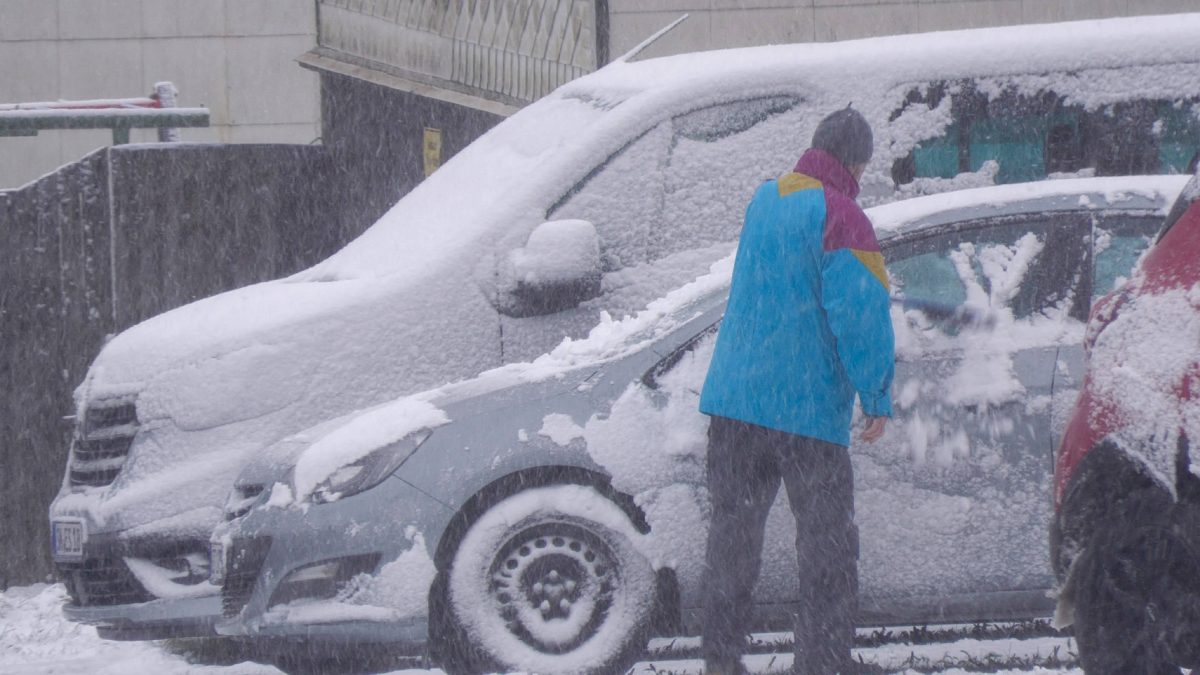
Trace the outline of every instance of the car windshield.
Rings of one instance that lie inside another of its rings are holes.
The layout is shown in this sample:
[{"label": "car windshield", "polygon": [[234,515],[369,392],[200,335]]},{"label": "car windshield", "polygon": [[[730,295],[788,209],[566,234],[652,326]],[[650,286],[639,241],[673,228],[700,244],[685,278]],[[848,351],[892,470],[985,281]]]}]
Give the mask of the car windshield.
[{"label": "car windshield", "polygon": [[464,252],[480,247],[498,223],[511,223],[510,214],[522,213],[527,205],[553,201],[563,167],[594,140],[599,123],[613,105],[606,99],[573,95],[548,97],[520,111],[471,144],[403,198],[364,233],[328,259],[294,277],[298,281],[329,281],[426,272]]}]

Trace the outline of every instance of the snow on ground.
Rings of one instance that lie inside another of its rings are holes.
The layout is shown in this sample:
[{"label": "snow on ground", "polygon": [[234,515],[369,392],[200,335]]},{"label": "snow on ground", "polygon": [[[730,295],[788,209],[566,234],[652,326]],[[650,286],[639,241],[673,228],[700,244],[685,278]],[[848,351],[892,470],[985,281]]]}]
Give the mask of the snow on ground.
[{"label": "snow on ground", "polygon": [[[0,594],[0,672],[10,675],[48,675],[86,673],[93,675],[278,675],[283,672],[272,666],[246,661],[229,664],[212,664],[215,659],[192,656],[181,645],[167,641],[143,642],[117,642],[100,639],[94,629],[64,620],[60,609],[67,596],[62,584],[40,584],[9,589]],[[1031,675],[1082,675],[1082,670],[1069,666],[1055,670],[1037,666],[1009,670],[1004,664],[1046,662],[1074,663],[1075,643],[1067,637],[1039,637],[1031,638],[962,639],[931,644],[892,643],[854,650],[864,662],[879,664],[892,673],[939,673],[946,675],[980,671],[980,663],[999,663],[998,669],[984,672]],[[694,657],[699,638],[659,638],[651,642],[647,660],[633,667],[633,675],[665,674],[700,675],[703,663]],[[756,635],[757,640],[768,645],[780,644],[777,653],[758,653],[747,656],[745,661],[752,673],[780,673],[789,671],[792,659],[786,644],[787,634]],[[389,675],[442,675],[440,670],[403,669],[390,671]]]},{"label": "snow on ground", "polygon": [[218,673],[225,675],[277,675],[281,672],[271,666],[249,663],[226,666],[191,665],[182,656],[168,652],[160,642],[114,642],[101,639],[93,628],[69,622],[62,617],[60,608],[68,597],[63,585],[38,585],[10,588],[0,595],[0,671],[8,675],[38,675],[87,673],[91,675],[116,675],[160,673],[167,675],[184,675]]}]

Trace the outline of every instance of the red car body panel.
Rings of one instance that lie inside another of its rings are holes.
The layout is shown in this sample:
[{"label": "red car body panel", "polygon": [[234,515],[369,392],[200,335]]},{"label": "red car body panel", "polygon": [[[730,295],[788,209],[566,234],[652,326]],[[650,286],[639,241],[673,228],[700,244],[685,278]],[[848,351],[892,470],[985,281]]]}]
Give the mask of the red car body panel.
[{"label": "red car body panel", "polygon": [[[1089,348],[1125,305],[1140,296],[1159,294],[1173,289],[1190,288],[1200,283],[1200,201],[1194,194],[1188,208],[1166,231],[1147,254],[1131,281],[1098,302],[1092,311],[1084,344]],[[1119,430],[1122,417],[1119,401],[1105,400],[1094,390],[1090,366],[1056,458],[1054,493],[1056,510],[1061,507],[1063,498],[1075,470],[1086,454],[1112,433]],[[1181,400],[1200,396],[1200,362],[1195,362],[1181,375],[1175,391]]]}]

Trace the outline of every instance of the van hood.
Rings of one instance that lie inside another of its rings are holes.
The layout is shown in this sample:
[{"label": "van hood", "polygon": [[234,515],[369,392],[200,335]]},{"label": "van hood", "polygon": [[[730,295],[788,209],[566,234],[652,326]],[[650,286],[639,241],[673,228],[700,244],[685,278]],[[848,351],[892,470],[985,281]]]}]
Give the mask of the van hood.
[{"label": "van hood", "polygon": [[[188,304],[142,322],[113,337],[102,349],[76,395],[80,406],[97,399],[137,396],[140,421],[170,416],[184,428],[202,428],[214,424],[253,417],[286,404],[302,387],[304,377],[303,354],[330,350],[336,337],[366,326],[355,326],[354,318],[370,316],[368,309],[387,293],[388,285],[381,280],[357,280],[325,283],[278,280],[242,288]],[[210,404],[247,405],[239,414],[218,415],[219,419],[208,419],[197,399],[208,399]],[[333,315],[350,321],[328,321]],[[179,400],[180,395],[193,400]]]},{"label": "van hood", "polygon": [[414,280],[389,277],[325,282],[291,279],[262,283],[202,300],[147,320],[118,335],[106,345],[76,393],[81,421],[116,404],[135,404],[137,432],[119,475],[108,486],[67,488],[61,495],[55,513],[88,516],[100,530],[115,530],[158,523],[170,530],[184,511],[206,522],[216,513],[244,462],[298,429],[413,392],[443,384],[447,379],[497,366],[499,362],[499,338],[493,322],[479,320],[495,312],[475,286],[445,273]]}]

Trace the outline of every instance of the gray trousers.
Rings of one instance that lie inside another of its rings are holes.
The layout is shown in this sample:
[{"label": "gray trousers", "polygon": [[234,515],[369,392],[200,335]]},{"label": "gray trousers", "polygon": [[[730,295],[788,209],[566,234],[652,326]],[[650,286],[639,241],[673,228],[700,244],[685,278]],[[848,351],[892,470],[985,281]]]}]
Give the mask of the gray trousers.
[{"label": "gray trousers", "polygon": [[799,603],[795,616],[795,674],[824,675],[853,672],[851,657],[857,601],[858,532],[853,520],[853,474],[847,447],[716,416],[709,427],[707,465],[712,518],[706,550],[705,606],[702,651],[708,673],[743,673],[741,662],[752,615],[752,591],[759,576],[766,519],[782,479],[796,522],[796,546],[799,565]]}]

